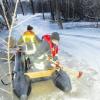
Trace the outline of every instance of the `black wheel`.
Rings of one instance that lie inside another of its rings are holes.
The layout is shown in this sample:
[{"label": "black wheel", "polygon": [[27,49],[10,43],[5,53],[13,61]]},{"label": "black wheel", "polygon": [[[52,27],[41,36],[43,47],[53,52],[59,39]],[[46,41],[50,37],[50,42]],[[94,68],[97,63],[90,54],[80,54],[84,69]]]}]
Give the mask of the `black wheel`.
[{"label": "black wheel", "polygon": [[[28,76],[25,76],[21,74],[19,75],[18,75],[18,77],[15,78],[15,79],[13,80],[13,90],[16,96],[20,98],[23,95],[29,96],[31,92],[32,87],[31,87],[31,81],[30,78]],[[20,76],[21,75],[21,76]]]},{"label": "black wheel", "polygon": [[62,70],[58,71],[55,71],[52,76],[53,82],[54,83],[56,87],[65,92],[70,92],[72,88],[71,82],[69,77],[67,73]]}]

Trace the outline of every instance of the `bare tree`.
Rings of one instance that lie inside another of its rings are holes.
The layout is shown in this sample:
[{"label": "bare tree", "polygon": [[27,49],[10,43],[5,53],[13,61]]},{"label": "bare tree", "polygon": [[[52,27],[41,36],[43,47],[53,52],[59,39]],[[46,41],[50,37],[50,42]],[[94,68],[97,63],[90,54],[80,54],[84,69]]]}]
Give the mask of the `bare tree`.
[{"label": "bare tree", "polygon": [[[6,16],[8,20],[9,25],[11,25],[12,22],[12,17],[10,12],[10,9],[7,3],[5,0],[1,1],[4,4],[1,6],[2,10],[3,10],[3,6],[6,14]],[[2,15],[4,16],[4,14],[3,11],[2,12],[3,14]],[[5,17],[4,18],[5,19]],[[4,5],[4,6],[3,5]]]},{"label": "bare tree", "polygon": [[11,10],[12,14],[13,14],[15,6],[15,4],[13,0],[8,0]]},{"label": "bare tree", "polygon": [[2,17],[5,21],[6,22],[3,12],[1,4],[0,7],[0,16],[2,16],[0,19],[0,29],[2,29],[4,25],[3,21],[2,23]]}]

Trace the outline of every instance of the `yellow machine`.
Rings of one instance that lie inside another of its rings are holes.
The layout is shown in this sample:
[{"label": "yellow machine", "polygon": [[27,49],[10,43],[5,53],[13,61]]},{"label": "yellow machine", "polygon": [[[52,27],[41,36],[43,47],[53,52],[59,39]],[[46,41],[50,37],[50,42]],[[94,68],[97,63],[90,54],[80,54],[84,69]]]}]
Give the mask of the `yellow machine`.
[{"label": "yellow machine", "polygon": [[[39,78],[48,77],[52,76],[52,75],[56,70],[60,71],[57,69],[53,68],[51,69],[42,71],[34,72],[29,72],[24,74],[28,76],[29,76],[30,79]],[[69,74],[69,76],[76,78],[80,78],[82,76],[82,72],[73,70],[69,68],[63,68],[63,72],[64,71]]]}]

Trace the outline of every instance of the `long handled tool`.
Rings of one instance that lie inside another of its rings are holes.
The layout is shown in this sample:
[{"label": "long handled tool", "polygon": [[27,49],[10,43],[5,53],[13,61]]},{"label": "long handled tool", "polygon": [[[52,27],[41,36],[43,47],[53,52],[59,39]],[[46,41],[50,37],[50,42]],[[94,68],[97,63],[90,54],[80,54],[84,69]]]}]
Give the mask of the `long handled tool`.
[{"label": "long handled tool", "polygon": [[55,64],[57,63],[51,59],[49,60],[54,64],[58,66],[58,68],[62,69],[63,70],[68,73],[68,74],[77,78],[81,78],[83,76],[83,72],[81,71],[77,71],[67,67],[63,67],[59,64],[60,65]]},{"label": "long handled tool", "polygon": [[[78,79],[82,77],[83,76],[83,72],[74,70],[70,68],[66,67],[66,68],[61,66],[60,64],[59,67],[60,68],[52,68],[48,70],[41,71],[35,72],[29,72],[24,74],[30,77],[30,79],[38,78],[47,77],[48,77],[52,76],[53,72],[57,70],[59,71],[59,69],[61,69],[68,73],[71,77],[78,78]],[[52,60],[50,60],[52,63],[56,65],[56,62]]]}]

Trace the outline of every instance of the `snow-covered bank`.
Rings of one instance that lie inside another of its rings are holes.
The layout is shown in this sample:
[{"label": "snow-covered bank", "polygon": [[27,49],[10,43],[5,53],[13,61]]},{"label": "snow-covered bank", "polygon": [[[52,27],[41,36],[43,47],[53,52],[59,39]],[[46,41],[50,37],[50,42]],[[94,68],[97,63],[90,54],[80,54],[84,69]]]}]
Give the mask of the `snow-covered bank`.
[{"label": "snow-covered bank", "polygon": [[[28,24],[32,25],[34,28],[35,33],[41,38],[43,34],[50,33],[56,31],[60,33],[61,38],[60,47],[61,47],[60,49],[61,53],[63,51],[68,53],[77,58],[79,59],[77,60],[83,61],[90,65],[92,67],[96,67],[97,70],[100,69],[98,66],[100,66],[100,61],[99,63],[100,56],[99,52],[100,46],[100,29],[98,28],[84,28],[85,25],[93,25],[96,23],[86,22],[80,22],[64,23],[64,30],[59,29],[59,28],[56,23],[49,23],[51,22],[47,19],[48,20],[43,20],[41,14],[38,14],[34,15],[29,15],[25,16],[19,15],[17,20],[17,24],[18,25],[14,26],[13,35],[17,40],[21,34],[25,31]],[[83,28],[77,27],[78,26],[82,26],[83,24]],[[77,26],[73,28],[74,25],[75,26],[75,25]],[[65,27],[70,27],[69,29]],[[47,17],[49,15],[48,13]],[[72,26],[72,29],[71,27]]]}]

